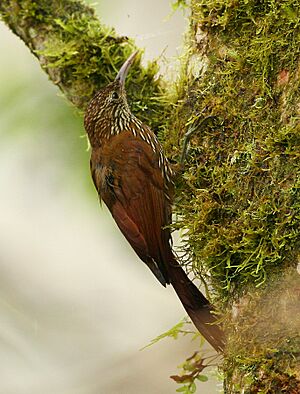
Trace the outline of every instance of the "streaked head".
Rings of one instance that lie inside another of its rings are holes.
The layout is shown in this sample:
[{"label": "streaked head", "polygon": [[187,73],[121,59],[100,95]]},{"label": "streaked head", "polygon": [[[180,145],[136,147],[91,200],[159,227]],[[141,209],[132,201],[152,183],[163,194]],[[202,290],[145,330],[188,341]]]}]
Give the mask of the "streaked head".
[{"label": "streaked head", "polygon": [[90,102],[85,113],[84,124],[85,128],[89,135],[94,134],[96,132],[95,128],[107,127],[114,123],[115,118],[117,118],[121,112],[130,114],[130,110],[127,101],[125,86],[126,76],[138,53],[138,51],[134,51],[124,63],[120,69],[114,81],[98,91]]}]

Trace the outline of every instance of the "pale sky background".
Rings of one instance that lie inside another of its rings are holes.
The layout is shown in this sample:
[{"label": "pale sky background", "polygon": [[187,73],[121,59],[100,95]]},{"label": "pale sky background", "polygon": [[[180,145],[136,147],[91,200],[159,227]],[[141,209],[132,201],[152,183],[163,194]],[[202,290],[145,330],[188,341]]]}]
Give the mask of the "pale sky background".
[{"label": "pale sky background", "polygon": [[[1,204],[0,229],[0,394],[173,394],[178,386],[169,379],[169,375],[178,373],[176,367],[197,348],[198,343],[192,344],[185,340],[177,341],[168,340],[143,351],[139,350],[152,339],[177,323],[185,314],[171,288],[165,289],[158,283],[147,268],[140,262],[117,229],[108,212],[100,208],[89,174],[89,153],[85,151],[82,121],[73,109],[60,97],[56,88],[49,82],[36,61],[22,42],[0,23],[0,169],[0,198]],[[109,0],[98,5],[99,14],[106,24],[114,26],[118,32],[136,38],[137,44],[146,48],[146,58],[150,59],[165,50],[166,57],[176,56],[187,22],[179,12],[167,19],[171,11],[168,1]],[[206,383],[198,386],[201,393],[215,393],[215,384]],[[75,153],[82,148],[81,166]]]}]

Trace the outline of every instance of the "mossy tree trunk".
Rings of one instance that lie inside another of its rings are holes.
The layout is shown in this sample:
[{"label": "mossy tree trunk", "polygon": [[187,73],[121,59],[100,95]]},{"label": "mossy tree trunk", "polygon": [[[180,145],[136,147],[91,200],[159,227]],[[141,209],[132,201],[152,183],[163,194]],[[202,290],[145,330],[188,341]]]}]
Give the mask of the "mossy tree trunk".
[{"label": "mossy tree trunk", "polygon": [[[133,112],[158,132],[172,161],[178,161],[180,140],[189,128],[195,129],[184,174],[177,179],[176,209],[178,219],[174,226],[188,232],[184,247],[194,271],[202,277],[209,271],[213,289],[212,298],[222,311],[228,310],[223,322],[229,339],[224,359],[224,385],[226,393],[300,393],[300,277],[297,269],[300,250],[300,128],[299,124],[300,110],[300,3],[289,0],[192,0],[188,57],[174,96],[168,96],[163,81],[155,79],[156,64],[144,69],[139,63],[132,71],[128,85]],[[112,79],[116,71],[135,46],[127,37],[117,37],[114,31],[101,25],[90,8],[79,1],[63,0],[45,1],[1,0],[0,12],[4,21],[28,46],[52,80],[79,109],[83,110],[95,90]]]},{"label": "mossy tree trunk", "polygon": [[186,228],[189,236],[187,247],[193,257],[194,265],[200,271],[209,269],[216,296],[222,306],[226,305],[228,310],[226,325],[228,338],[224,367],[226,393],[300,393],[300,277],[297,268],[299,256],[300,226],[300,53],[300,3],[288,0],[259,1],[255,0],[193,0],[191,22],[191,48],[187,66],[193,76],[188,85],[185,113],[189,115],[189,121],[196,130],[192,143],[188,168],[184,177],[186,182],[181,185],[180,203],[176,205],[182,221],[176,226]]}]

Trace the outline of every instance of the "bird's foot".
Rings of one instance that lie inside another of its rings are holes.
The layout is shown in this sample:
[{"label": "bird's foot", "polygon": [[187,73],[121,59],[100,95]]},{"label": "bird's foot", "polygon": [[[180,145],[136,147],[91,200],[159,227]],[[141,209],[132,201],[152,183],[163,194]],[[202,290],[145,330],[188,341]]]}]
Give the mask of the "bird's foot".
[{"label": "bird's foot", "polygon": [[188,129],[184,136],[183,140],[183,144],[179,163],[181,171],[183,171],[185,166],[185,162],[188,155],[189,146],[190,140],[194,134],[200,132],[207,123],[207,121],[215,117],[212,115],[210,115],[203,118],[199,120],[198,118],[196,121],[189,125]]}]

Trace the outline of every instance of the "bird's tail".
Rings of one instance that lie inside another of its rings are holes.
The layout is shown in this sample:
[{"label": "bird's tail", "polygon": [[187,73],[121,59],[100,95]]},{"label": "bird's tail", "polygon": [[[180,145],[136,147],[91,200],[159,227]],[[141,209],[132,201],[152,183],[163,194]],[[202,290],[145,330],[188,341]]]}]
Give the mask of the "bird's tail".
[{"label": "bird's tail", "polygon": [[169,261],[168,272],[171,283],[173,287],[184,307],[187,313],[194,324],[203,337],[211,344],[216,351],[221,352],[224,350],[225,341],[223,332],[217,323],[217,319],[213,312],[214,312],[214,308],[206,298],[189,278],[180,266],[172,253],[172,257]]}]

